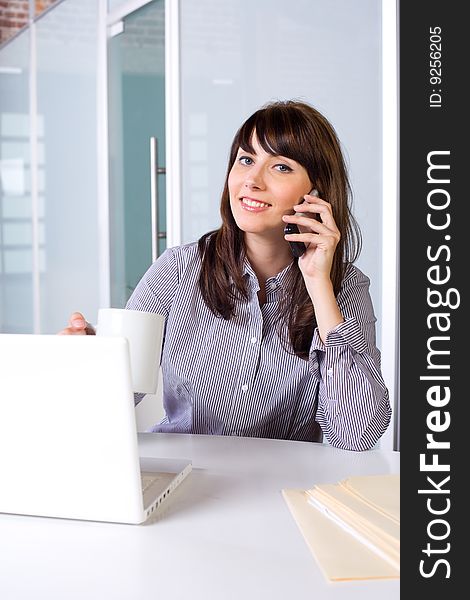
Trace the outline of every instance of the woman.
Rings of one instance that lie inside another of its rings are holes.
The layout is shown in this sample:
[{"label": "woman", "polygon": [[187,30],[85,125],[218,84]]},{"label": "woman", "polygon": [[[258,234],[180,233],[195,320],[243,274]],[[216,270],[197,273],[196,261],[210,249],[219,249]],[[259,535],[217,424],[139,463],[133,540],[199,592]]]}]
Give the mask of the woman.
[{"label": "woman", "polygon": [[[387,390],[380,371],[380,354],[375,344],[375,320],[367,277],[353,265],[360,248],[359,232],[349,209],[350,190],[346,168],[336,133],[326,118],[306,103],[291,101],[269,103],[249,117],[236,134],[231,149],[227,175],[221,201],[222,227],[202,236],[198,242],[167,249],[148,270],[129,299],[126,308],[161,313],[167,318],[162,356],[163,392],[166,415],[153,431],[235,435],[317,441],[325,438],[335,447],[364,451],[375,444],[389,424],[391,413]],[[65,333],[83,333],[91,331],[80,313],[75,313]],[[303,255],[294,258],[290,243],[302,243]],[[300,233],[284,234],[285,225],[298,225]]]}]

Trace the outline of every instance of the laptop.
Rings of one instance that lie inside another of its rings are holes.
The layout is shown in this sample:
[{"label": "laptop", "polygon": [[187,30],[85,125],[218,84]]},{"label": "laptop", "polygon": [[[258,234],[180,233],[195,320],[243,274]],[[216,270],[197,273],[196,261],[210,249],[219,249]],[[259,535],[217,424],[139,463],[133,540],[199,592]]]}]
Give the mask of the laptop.
[{"label": "laptop", "polygon": [[128,340],[123,337],[77,336],[28,334],[0,334],[0,512],[62,518],[135,524],[143,523],[181,483],[191,470],[191,460],[139,458],[134,402],[131,379]]}]

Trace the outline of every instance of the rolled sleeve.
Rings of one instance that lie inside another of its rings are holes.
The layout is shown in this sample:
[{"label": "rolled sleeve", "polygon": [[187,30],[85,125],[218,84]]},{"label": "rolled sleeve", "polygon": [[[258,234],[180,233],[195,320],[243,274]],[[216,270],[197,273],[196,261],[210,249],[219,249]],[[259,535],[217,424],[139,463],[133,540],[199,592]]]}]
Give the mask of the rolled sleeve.
[{"label": "rolled sleeve", "polygon": [[[338,298],[338,303],[343,313],[345,320],[328,333],[324,344],[319,335],[318,328],[314,332],[310,352],[310,371],[319,379],[318,404],[316,417],[328,442],[337,447],[350,450],[366,450],[374,446],[377,441],[388,427],[391,417],[391,411],[387,389],[382,376],[380,366],[380,353],[375,345],[375,318],[368,293],[368,279],[359,271],[350,277]],[[313,366],[317,363],[317,371]]]},{"label": "rolled sleeve", "polygon": [[[358,353],[364,353],[367,349],[367,343],[364,337],[361,327],[355,318],[347,318],[344,322],[340,324],[328,333],[325,345],[319,334],[318,328],[315,328],[313,336],[309,355],[310,371],[315,377],[324,381],[327,386],[332,377],[333,372],[347,367],[347,361],[344,365],[344,358],[352,351]],[[343,352],[347,346],[347,353]]]},{"label": "rolled sleeve", "polygon": [[364,353],[367,349],[367,343],[360,325],[355,317],[350,317],[336,327],[327,334],[326,343],[326,348],[342,346],[346,345],[353,349],[356,353]]}]

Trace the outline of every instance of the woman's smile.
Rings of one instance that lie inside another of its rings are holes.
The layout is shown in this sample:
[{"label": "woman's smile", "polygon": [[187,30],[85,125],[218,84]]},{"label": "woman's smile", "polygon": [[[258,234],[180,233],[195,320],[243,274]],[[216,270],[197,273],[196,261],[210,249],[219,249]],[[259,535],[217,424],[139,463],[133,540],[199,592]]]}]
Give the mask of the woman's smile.
[{"label": "woman's smile", "polygon": [[241,204],[242,208],[251,212],[260,212],[270,208],[271,205],[265,202],[248,197],[241,197]]}]

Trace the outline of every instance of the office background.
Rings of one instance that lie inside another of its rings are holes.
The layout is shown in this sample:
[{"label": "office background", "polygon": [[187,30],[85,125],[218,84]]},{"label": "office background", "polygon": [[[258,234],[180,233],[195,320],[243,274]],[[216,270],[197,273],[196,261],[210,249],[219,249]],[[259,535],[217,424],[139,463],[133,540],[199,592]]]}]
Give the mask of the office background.
[{"label": "office background", "polygon": [[54,333],[63,327],[71,311],[80,310],[93,322],[100,306],[123,306],[143,272],[165,247],[195,240],[203,233],[219,225],[218,207],[231,140],[240,123],[262,104],[273,99],[297,98],[312,103],[331,120],[341,140],[349,166],[354,197],[353,209],[362,229],[364,245],[358,265],[370,278],[385,379],[391,394],[396,423],[381,443],[386,447],[398,446],[398,366],[397,300],[396,8],[392,0],[292,0],[287,7],[281,0],[67,0],[26,2],[2,2],[0,59],[0,332]]}]

